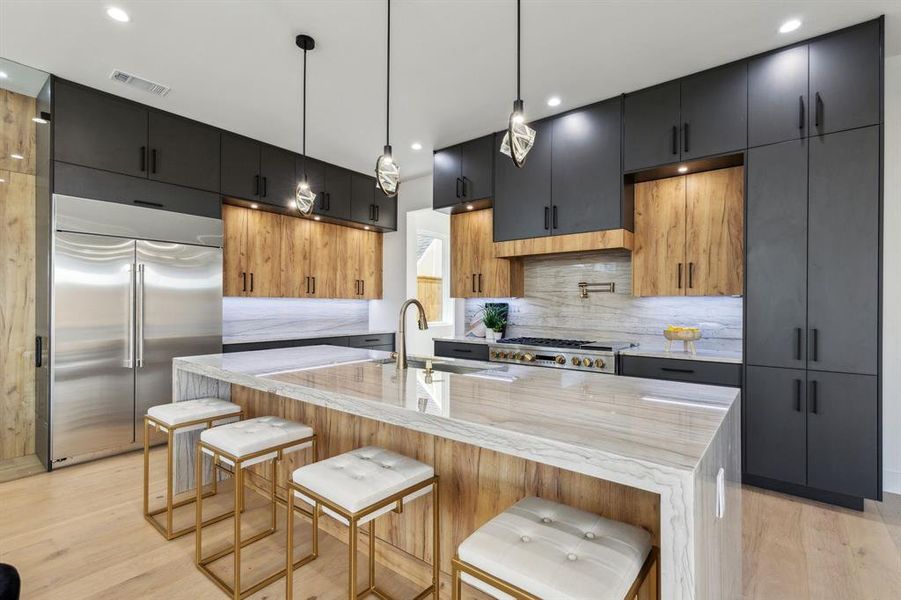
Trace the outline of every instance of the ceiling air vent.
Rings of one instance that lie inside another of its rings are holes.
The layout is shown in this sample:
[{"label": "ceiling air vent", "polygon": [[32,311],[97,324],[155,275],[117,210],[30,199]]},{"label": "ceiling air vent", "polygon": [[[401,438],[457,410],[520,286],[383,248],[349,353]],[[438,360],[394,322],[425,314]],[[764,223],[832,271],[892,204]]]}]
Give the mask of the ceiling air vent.
[{"label": "ceiling air vent", "polygon": [[141,78],[130,74],[120,70],[115,70],[110,74],[110,79],[132,86],[149,93],[160,96],[164,96],[170,91],[170,87]]}]

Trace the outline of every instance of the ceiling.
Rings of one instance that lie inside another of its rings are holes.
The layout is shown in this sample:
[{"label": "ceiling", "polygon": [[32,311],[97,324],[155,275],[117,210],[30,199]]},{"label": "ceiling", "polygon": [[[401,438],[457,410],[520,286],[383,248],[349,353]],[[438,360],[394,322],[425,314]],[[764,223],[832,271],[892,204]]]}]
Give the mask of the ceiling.
[{"label": "ceiling", "polygon": [[[314,36],[318,46],[308,57],[308,154],[363,172],[371,171],[385,141],[385,2],[373,0],[153,0],[0,0],[0,56],[88,85],[297,151],[300,147],[300,54],[293,37],[302,32]],[[814,1],[523,0],[522,13],[522,92],[528,118],[538,118],[887,14],[887,56],[901,54],[901,4],[898,0]],[[392,143],[404,179],[431,172],[431,150],[504,128],[515,94],[515,3],[511,0],[395,0],[392,6]],[[108,79],[115,68],[173,87],[166,97],[154,97]],[[106,8],[113,5],[126,9],[132,20],[123,24],[106,17]],[[778,34],[777,27],[788,18],[802,18],[804,26],[790,34]],[[553,109],[545,104],[550,95],[559,95],[564,103]],[[418,153],[409,147],[416,140],[424,146]]]}]

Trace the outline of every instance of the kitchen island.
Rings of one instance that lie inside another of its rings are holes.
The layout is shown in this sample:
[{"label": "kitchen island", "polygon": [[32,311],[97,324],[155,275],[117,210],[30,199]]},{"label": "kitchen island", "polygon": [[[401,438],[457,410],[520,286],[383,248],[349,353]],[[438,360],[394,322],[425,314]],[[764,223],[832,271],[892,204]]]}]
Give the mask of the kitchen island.
[{"label": "kitchen island", "polygon": [[[725,599],[738,597],[741,579],[740,392],[735,389],[475,361],[435,360],[435,370],[413,367],[399,373],[387,352],[328,346],[307,347],[182,358],[173,360],[175,401],[214,396],[240,403],[249,417],[271,414],[306,422],[319,434],[319,459],[373,443],[433,464],[441,480],[442,571],[447,573],[456,545],[477,527],[525,495],[537,495],[647,528],[660,551],[659,595],[663,598]],[[430,538],[426,527],[429,503],[420,501],[376,526],[379,561],[414,578],[428,570],[416,560],[431,561]],[[177,442],[176,478],[180,488],[193,486],[190,447],[196,433],[186,433]],[[285,459],[280,478],[311,457],[292,456]],[[658,595],[654,589],[642,591],[647,598]]]}]

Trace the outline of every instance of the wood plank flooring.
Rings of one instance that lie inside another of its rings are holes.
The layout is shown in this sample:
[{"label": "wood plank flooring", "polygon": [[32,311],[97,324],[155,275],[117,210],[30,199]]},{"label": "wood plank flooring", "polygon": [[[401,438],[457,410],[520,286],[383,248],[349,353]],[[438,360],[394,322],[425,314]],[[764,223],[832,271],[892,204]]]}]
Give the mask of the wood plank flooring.
[{"label": "wood plank flooring", "polygon": [[[190,535],[168,543],[141,517],[141,454],[133,453],[0,484],[0,561],[16,565],[23,577],[23,598],[155,598],[186,599],[226,597],[193,566],[194,538]],[[901,496],[887,495],[884,503],[867,502],[864,513],[796,499],[753,488],[743,489],[744,533],[743,600],[814,599],[818,600],[901,599]],[[345,597],[346,545],[339,539],[322,534],[322,557],[297,572],[295,598],[320,600]],[[284,538],[281,531],[247,552],[243,578],[250,584],[283,556]],[[379,567],[379,583],[401,597],[410,597],[417,589],[408,579]],[[268,515],[264,499],[248,491],[247,532],[263,525]],[[209,553],[230,536],[230,519],[204,531],[204,545]],[[297,519],[297,557],[308,550],[309,526],[304,519]],[[283,579],[251,596],[256,599],[284,598]],[[158,481],[162,465],[157,452],[153,475]],[[215,514],[216,502],[205,503],[205,515]],[[224,558],[221,573],[230,575],[230,561]],[[163,490],[157,485],[151,495],[159,501]],[[191,519],[194,513],[188,508],[179,519]],[[366,569],[362,568],[359,583],[364,584]],[[445,584],[441,597],[450,595]]]}]

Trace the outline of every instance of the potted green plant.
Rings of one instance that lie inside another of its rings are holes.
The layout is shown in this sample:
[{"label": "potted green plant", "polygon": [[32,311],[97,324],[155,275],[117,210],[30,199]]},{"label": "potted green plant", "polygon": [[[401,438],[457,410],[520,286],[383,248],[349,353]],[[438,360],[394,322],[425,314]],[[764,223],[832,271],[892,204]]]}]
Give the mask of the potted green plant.
[{"label": "potted green plant", "polygon": [[501,337],[506,324],[506,318],[505,313],[502,307],[497,305],[484,305],[481,309],[482,321],[486,329],[486,339],[489,341],[495,341]]}]

